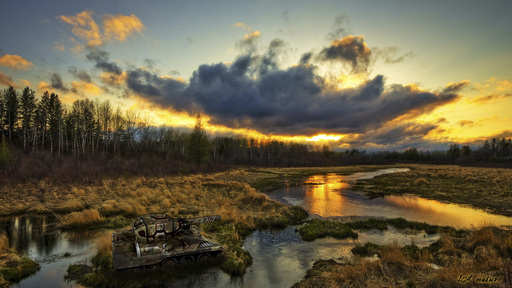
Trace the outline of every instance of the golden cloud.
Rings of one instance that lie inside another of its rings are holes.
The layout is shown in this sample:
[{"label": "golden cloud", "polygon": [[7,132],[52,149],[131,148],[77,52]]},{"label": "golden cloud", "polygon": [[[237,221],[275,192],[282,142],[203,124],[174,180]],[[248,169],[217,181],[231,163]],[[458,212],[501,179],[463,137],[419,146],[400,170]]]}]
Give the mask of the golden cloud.
[{"label": "golden cloud", "polygon": [[32,65],[33,67],[33,63],[30,62],[22,57],[17,55],[12,55],[6,54],[0,57],[0,66],[4,66],[10,68],[10,69],[23,70],[28,70]]},{"label": "golden cloud", "polygon": [[122,74],[118,75],[114,73],[106,72],[101,72],[100,75],[100,79],[102,83],[107,84],[113,86],[119,86],[125,83],[126,83],[127,74],[126,72],[122,72]]},{"label": "golden cloud", "polygon": [[37,88],[39,92],[51,91],[52,89],[51,85],[50,84],[43,81],[42,81],[38,84],[38,88]]},{"label": "golden cloud", "polygon": [[260,36],[262,34],[258,31],[255,31],[251,33],[245,35],[244,38],[246,40],[252,39]]},{"label": "golden cloud", "polygon": [[103,18],[103,24],[104,36],[108,39],[115,39],[120,41],[124,41],[131,35],[136,32],[141,33],[145,28],[139,18],[132,14],[133,15],[128,16],[120,15],[105,15]]},{"label": "golden cloud", "polygon": [[0,72],[0,85],[11,86],[14,88],[15,88],[19,87],[12,81],[12,77],[11,77]]},{"label": "golden cloud", "polygon": [[102,35],[98,26],[92,18],[93,11],[82,11],[84,12],[77,13],[76,16],[59,16],[58,18],[68,24],[73,26],[72,32],[77,36],[88,41],[88,46],[98,46],[103,44]]},{"label": "golden cloud", "polygon": [[240,28],[246,30],[251,30],[251,26],[250,28],[247,24],[240,22],[238,22],[232,25],[234,26],[231,27]]},{"label": "golden cloud", "polygon": [[103,93],[103,89],[102,88],[95,85],[95,84],[82,81],[71,81],[72,91],[78,94],[82,94],[98,96],[102,94]]}]

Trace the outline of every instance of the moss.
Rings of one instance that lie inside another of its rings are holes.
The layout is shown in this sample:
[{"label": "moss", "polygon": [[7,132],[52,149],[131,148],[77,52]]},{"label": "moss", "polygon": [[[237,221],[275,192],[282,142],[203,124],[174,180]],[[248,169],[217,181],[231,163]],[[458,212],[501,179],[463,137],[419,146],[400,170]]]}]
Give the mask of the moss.
[{"label": "moss", "polygon": [[365,257],[372,256],[377,253],[380,249],[380,246],[376,244],[369,242],[368,242],[364,244],[366,245],[361,246],[359,245],[351,249],[351,252],[355,255],[357,255]]},{"label": "moss", "polygon": [[356,239],[358,238],[358,234],[352,230],[349,226],[341,222],[317,219],[313,219],[308,223],[301,227],[300,226],[299,232],[303,240],[308,241],[312,241],[318,238],[321,238],[329,236],[339,239],[351,238]]},{"label": "moss", "polygon": [[22,256],[19,262],[9,267],[3,268],[0,270],[0,274],[2,278],[12,283],[16,283],[29,276],[35,273],[40,270],[40,265],[36,262],[26,256]]},{"label": "moss", "polygon": [[239,246],[231,247],[231,251],[228,252],[227,260],[222,264],[221,268],[227,273],[234,276],[239,276],[244,274],[246,270],[252,263],[253,259],[250,253]]},{"label": "moss", "polygon": [[412,221],[409,221],[403,218],[395,218],[393,219],[387,219],[386,222],[390,225],[398,229],[408,229],[419,230],[423,230],[428,234],[434,234],[438,232],[439,231],[439,227],[434,225],[429,225],[429,224]]},{"label": "moss", "polygon": [[403,247],[402,248],[402,253],[406,256],[412,259],[417,260],[420,258],[420,248],[413,243],[411,245],[407,245]]}]

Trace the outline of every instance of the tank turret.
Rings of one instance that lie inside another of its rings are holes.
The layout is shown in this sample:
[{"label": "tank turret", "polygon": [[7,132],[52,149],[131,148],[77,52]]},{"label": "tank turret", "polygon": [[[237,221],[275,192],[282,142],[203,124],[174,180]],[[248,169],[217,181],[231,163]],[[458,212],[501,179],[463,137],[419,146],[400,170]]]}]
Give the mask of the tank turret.
[{"label": "tank turret", "polygon": [[218,215],[187,219],[171,217],[165,214],[151,214],[137,217],[130,230],[124,231],[118,231],[113,233],[112,242],[112,249],[113,267],[117,270],[150,266],[170,266],[180,263],[188,263],[196,261],[201,261],[217,255],[224,251],[223,247],[208,240],[201,235],[196,225],[218,221],[222,218]]}]

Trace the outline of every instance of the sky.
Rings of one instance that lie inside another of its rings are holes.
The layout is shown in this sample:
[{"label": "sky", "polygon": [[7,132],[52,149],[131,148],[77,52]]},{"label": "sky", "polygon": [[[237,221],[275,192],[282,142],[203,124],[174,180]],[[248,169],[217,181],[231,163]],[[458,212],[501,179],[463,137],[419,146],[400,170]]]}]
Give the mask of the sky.
[{"label": "sky", "polygon": [[41,96],[45,91],[55,92],[66,106],[83,99],[106,101],[126,111],[135,111],[154,126],[193,127],[196,113],[201,113],[209,135],[245,135],[252,137],[318,144],[326,143],[335,149],[401,150],[413,147],[424,150],[445,149],[452,143],[477,145],[493,137],[512,137],[512,29],[512,2],[508,0],[477,1],[469,0],[434,1],[284,1],[257,0],[243,1],[19,1],[2,1],[0,24],[0,90],[12,86],[20,91],[28,86]]}]

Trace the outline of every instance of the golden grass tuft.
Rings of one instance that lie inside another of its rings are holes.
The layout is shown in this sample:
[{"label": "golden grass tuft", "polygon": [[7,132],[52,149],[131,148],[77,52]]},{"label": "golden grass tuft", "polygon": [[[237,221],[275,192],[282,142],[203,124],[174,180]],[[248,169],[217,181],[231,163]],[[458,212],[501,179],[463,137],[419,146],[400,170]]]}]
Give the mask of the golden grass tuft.
[{"label": "golden grass tuft", "polygon": [[418,186],[420,185],[424,185],[428,184],[428,181],[424,178],[419,178],[414,181],[414,185]]},{"label": "golden grass tuft", "polygon": [[103,221],[99,211],[95,209],[90,209],[79,212],[73,212],[63,217],[61,223],[62,227],[69,228],[88,226]]},{"label": "golden grass tuft", "polygon": [[6,235],[2,234],[0,234],[0,253],[5,253],[9,252],[10,248],[9,247],[9,241]]}]

